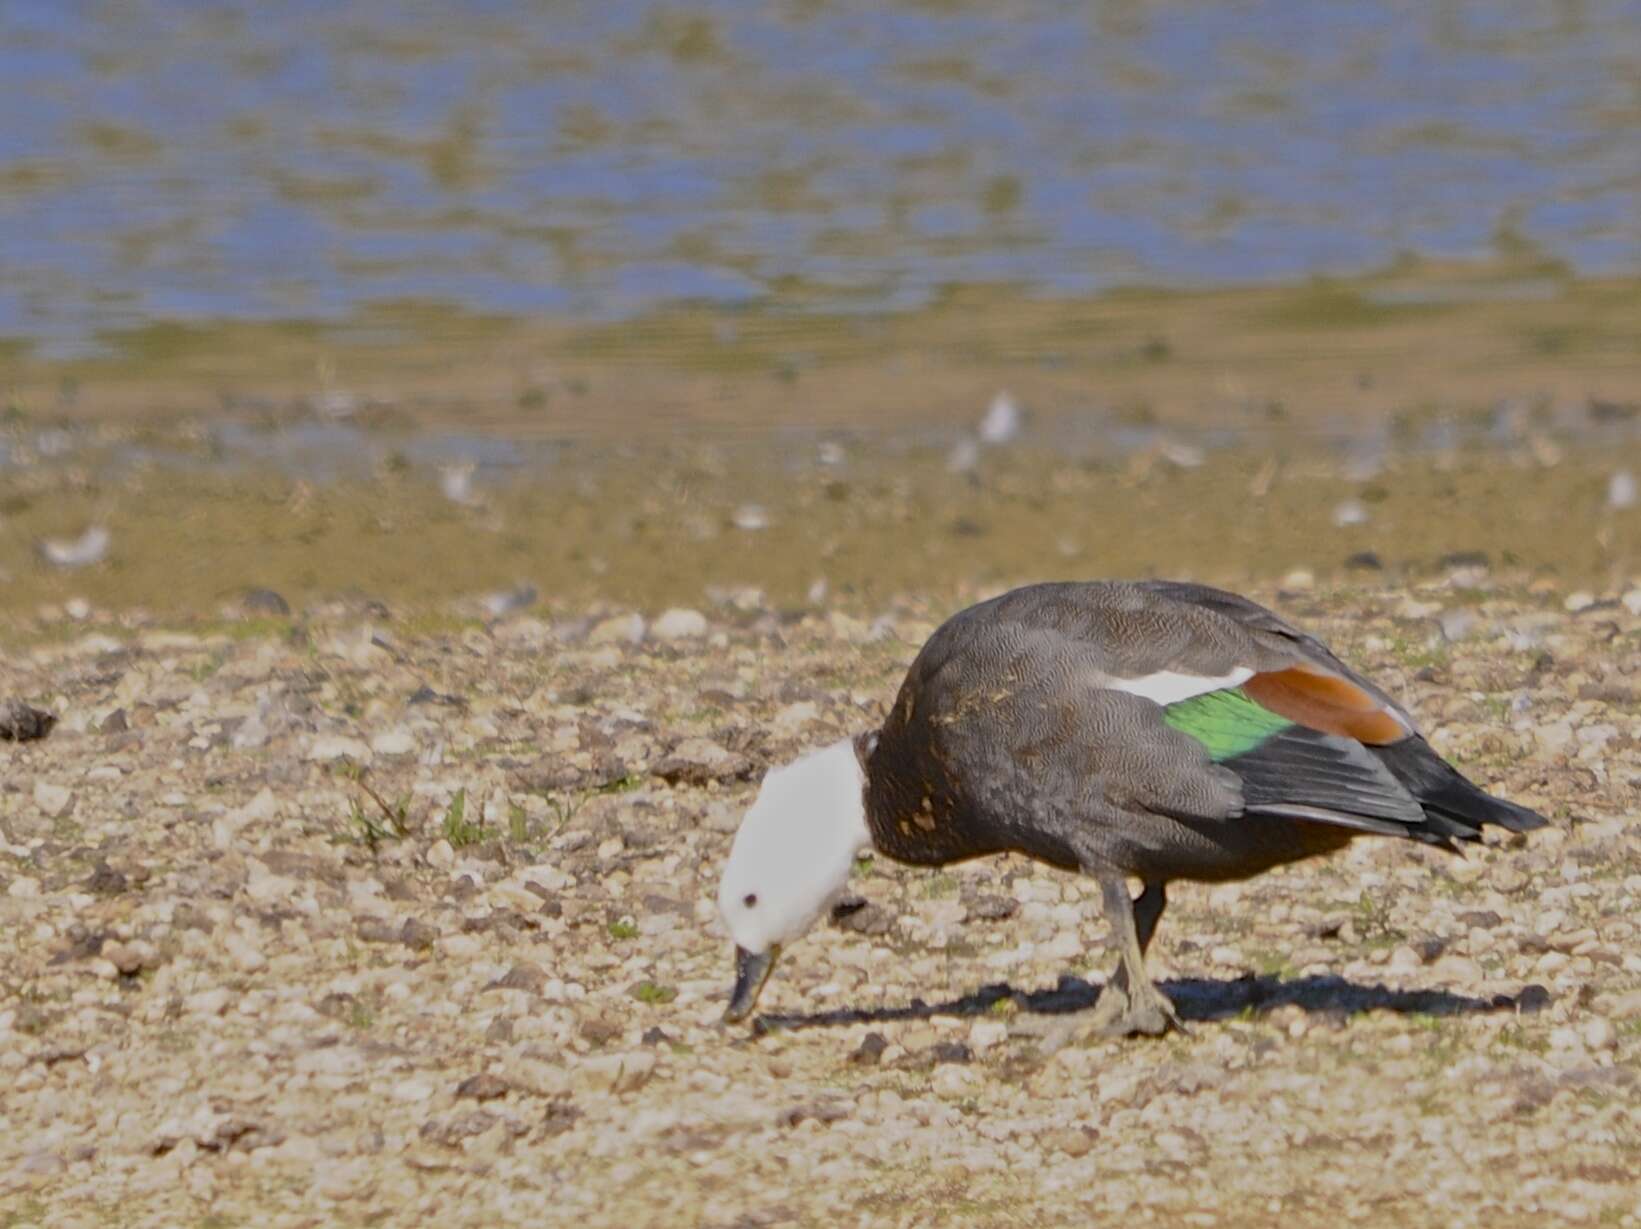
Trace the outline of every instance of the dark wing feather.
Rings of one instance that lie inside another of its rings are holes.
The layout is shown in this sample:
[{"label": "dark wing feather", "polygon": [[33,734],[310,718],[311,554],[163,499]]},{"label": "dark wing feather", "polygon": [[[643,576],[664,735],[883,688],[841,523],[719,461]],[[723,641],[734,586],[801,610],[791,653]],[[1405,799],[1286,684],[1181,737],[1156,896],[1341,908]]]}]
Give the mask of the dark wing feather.
[{"label": "dark wing feather", "polygon": [[1222,762],[1242,780],[1246,813],[1328,824],[1376,834],[1411,838],[1439,845],[1450,845],[1453,833],[1444,830],[1446,825],[1432,826],[1421,804],[1369,749],[1352,740],[1292,724],[1249,751]]},{"label": "dark wing feather", "polygon": [[1293,804],[1315,806],[1405,824],[1422,822],[1425,817],[1420,805],[1372,753],[1355,741],[1292,724],[1249,751],[1224,762],[1242,780],[1245,808],[1258,811],[1274,805]]},{"label": "dark wing feather", "polygon": [[1370,749],[1387,769],[1422,803],[1431,824],[1440,824],[1461,839],[1477,839],[1480,826],[1489,822],[1518,833],[1545,827],[1548,821],[1534,811],[1483,792],[1437,754],[1422,737],[1414,736],[1395,744]]}]

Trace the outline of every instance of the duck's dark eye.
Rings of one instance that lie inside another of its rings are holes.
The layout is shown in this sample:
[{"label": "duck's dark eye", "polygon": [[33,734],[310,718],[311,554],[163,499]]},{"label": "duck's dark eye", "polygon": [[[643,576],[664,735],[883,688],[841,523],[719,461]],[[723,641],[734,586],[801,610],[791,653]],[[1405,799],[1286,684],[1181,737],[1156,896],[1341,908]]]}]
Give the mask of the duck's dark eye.
[{"label": "duck's dark eye", "polygon": [[744,897],[743,902],[744,906],[748,908],[756,907],[758,901],[758,897],[756,893],[749,893]]}]

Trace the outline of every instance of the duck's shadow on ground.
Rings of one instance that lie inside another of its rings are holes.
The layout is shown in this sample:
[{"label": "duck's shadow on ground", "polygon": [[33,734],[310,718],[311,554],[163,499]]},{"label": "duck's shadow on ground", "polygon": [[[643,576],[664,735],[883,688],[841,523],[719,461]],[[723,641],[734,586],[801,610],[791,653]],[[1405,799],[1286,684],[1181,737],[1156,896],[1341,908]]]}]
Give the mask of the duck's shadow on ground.
[{"label": "duck's shadow on ground", "polygon": [[[1396,990],[1380,984],[1366,985],[1337,976],[1311,976],[1289,980],[1251,974],[1228,980],[1186,978],[1159,982],[1183,1021],[1214,1021],[1249,1013],[1257,1015],[1290,1004],[1310,1014],[1345,1017],[1372,1011],[1438,1016],[1540,1011],[1552,1001],[1549,992],[1538,984],[1528,984],[1515,994],[1478,998],[1437,990]],[[1067,1014],[1093,1007],[1102,987],[1068,973],[1050,990],[1020,991],[1005,983],[992,984],[956,999],[932,1004],[916,998],[904,1005],[865,1009],[846,1008],[809,1014],[772,1014],[759,1016],[753,1028],[760,1032],[925,1019],[937,1016],[967,1016],[987,1013],[1001,1000],[1012,999],[1020,1010],[1043,1014]]]}]

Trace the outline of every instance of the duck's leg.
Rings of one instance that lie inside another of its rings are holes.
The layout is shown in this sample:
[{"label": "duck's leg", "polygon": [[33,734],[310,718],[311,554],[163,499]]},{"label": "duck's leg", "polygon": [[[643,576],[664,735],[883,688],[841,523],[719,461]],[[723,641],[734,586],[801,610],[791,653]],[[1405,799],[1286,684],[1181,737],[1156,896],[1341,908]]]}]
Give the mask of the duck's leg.
[{"label": "duck's leg", "polygon": [[1137,1034],[1160,1035],[1172,1028],[1185,1031],[1171,1003],[1153,984],[1144,968],[1144,956],[1166,905],[1165,884],[1161,881],[1146,882],[1140,898],[1132,900],[1123,877],[1101,878],[1104,909],[1112,929],[1112,943],[1119,953],[1119,964],[1102,989],[1089,1024],[1097,1031],[1110,1037]]},{"label": "duck's leg", "polygon": [[1166,907],[1166,884],[1162,881],[1145,882],[1141,895],[1133,901],[1137,942],[1141,956],[1146,955],[1157,925]]}]

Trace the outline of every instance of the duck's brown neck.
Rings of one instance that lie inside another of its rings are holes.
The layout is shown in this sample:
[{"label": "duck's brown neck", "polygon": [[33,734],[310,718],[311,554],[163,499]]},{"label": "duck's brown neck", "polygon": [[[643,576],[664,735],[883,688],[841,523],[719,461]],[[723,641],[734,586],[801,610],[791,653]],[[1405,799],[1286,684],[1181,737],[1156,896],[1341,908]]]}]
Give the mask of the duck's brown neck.
[{"label": "duck's brown neck", "polygon": [[878,730],[859,735],[852,741],[863,772],[865,817],[874,850],[886,856],[905,863],[938,866],[973,855],[950,823],[951,815],[945,800],[935,796],[912,766],[896,754],[896,747],[886,744]]}]

